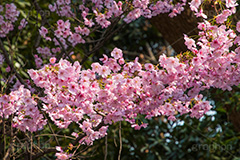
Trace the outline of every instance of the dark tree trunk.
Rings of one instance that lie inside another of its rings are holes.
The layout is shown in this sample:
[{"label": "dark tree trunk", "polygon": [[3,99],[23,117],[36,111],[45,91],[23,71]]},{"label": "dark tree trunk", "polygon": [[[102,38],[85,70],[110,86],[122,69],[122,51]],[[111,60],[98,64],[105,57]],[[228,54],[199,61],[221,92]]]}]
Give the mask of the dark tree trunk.
[{"label": "dark tree trunk", "polygon": [[228,114],[228,118],[229,120],[233,125],[236,131],[240,132],[240,110],[237,108],[240,106],[232,106],[226,105],[226,109]]},{"label": "dark tree trunk", "polygon": [[197,25],[198,20],[191,11],[190,8],[186,8],[181,14],[176,16],[177,17],[171,18],[167,15],[169,14],[161,14],[152,18],[150,21],[157,29],[162,35],[165,40],[171,45],[177,54],[178,54],[187,50],[186,46],[184,44],[184,38],[183,34],[185,34],[189,36],[192,35],[197,35],[198,33]]}]

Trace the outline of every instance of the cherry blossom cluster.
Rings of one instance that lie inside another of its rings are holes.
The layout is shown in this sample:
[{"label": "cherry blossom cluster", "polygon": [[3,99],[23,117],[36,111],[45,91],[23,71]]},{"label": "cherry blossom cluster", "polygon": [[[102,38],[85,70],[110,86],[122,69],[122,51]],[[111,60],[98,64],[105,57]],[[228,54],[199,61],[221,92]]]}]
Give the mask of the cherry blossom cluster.
[{"label": "cherry blossom cluster", "polygon": [[55,2],[52,6],[50,3],[49,8],[52,12],[55,12],[56,11],[58,15],[62,16],[71,17],[76,15],[71,11],[71,0],[57,0],[56,3]]},{"label": "cherry blossom cluster", "polygon": [[[231,86],[240,84],[240,77],[239,70],[240,72],[239,64],[240,60],[239,53],[239,38],[233,30],[228,28],[224,25],[216,26],[218,25],[212,25],[206,21],[199,24],[198,28],[203,31],[199,32],[200,37],[198,40],[197,44],[195,44],[195,41],[185,36],[185,43],[190,50],[197,55],[191,60],[191,64],[194,70],[194,75],[204,75],[204,77],[200,77],[205,85],[201,86],[204,88],[208,88],[213,87],[220,88],[224,90],[231,90]],[[235,52],[230,49],[235,45]],[[240,22],[237,23],[239,26]]]},{"label": "cherry blossom cluster", "polygon": [[[180,13],[185,9],[182,7],[186,5],[186,1],[184,0],[174,3],[168,0],[161,1],[161,0],[155,2],[151,2],[148,0],[135,0],[131,2],[127,1],[104,0],[94,0],[90,1],[82,1],[78,8],[75,8],[75,10],[78,9],[81,11],[81,15],[85,25],[91,27],[95,24],[93,21],[100,25],[104,28],[108,27],[111,23],[109,20],[113,17],[117,17],[122,15],[126,15],[124,19],[127,23],[129,23],[135,20],[141,16],[148,18],[155,16],[162,13],[170,13],[169,16],[171,17],[175,16]],[[53,12],[56,12],[59,16],[63,16],[70,17],[76,16],[76,14],[72,12],[70,7],[71,1],[57,0],[56,3],[49,5],[49,9]],[[90,18],[93,14],[97,17],[94,18],[96,19]],[[89,8],[90,2],[91,4],[92,8]]]},{"label": "cherry blossom cluster", "polygon": [[[74,122],[78,123],[80,128],[86,133],[88,137],[83,142],[89,144],[94,140],[106,135],[107,127],[108,126],[104,126],[99,129],[99,131],[93,131],[93,128],[97,126],[102,120],[102,116],[98,115],[93,109],[93,105],[95,97],[94,93],[98,86],[97,82],[91,84],[93,88],[89,87],[90,83],[89,81],[82,79],[83,83],[81,86],[79,81],[80,75],[80,71],[81,67],[78,62],[75,62],[73,66],[66,60],[62,60],[57,64],[48,66],[47,64],[43,69],[37,71],[33,70],[29,70],[29,74],[32,78],[35,84],[40,87],[45,88],[44,92],[47,96],[40,98],[44,102],[43,109],[49,116],[59,128],[67,128],[70,123]],[[84,120],[84,116],[88,115],[89,118]],[[53,63],[56,61],[53,59],[49,60]],[[84,75],[89,79],[85,74],[87,74],[87,72],[81,74]],[[96,78],[92,71],[92,77]],[[80,121],[84,121],[81,124]],[[49,81],[51,78],[52,82]],[[46,78],[49,77],[50,79]]]},{"label": "cherry blossom cluster", "polygon": [[[62,44],[64,48],[67,49],[69,45],[67,44],[71,44],[71,46],[74,46],[78,44],[83,44],[85,43],[85,39],[84,41],[83,36],[88,36],[90,32],[90,30],[86,27],[81,28],[80,26],[76,27],[74,27],[74,31],[71,30],[71,24],[68,20],[64,22],[63,20],[58,20],[57,23],[57,27],[55,31],[54,32],[54,37],[57,37],[53,39],[49,36],[51,35],[47,36],[49,32],[48,29],[43,26],[41,27],[39,31],[40,35],[48,41],[53,41],[56,47],[51,49],[53,53],[56,53],[61,51],[60,47]],[[38,48],[37,50],[41,55],[45,57],[49,57],[54,56],[50,53],[50,49],[47,47],[43,48]],[[57,38],[59,39],[59,41],[56,39]],[[60,40],[60,44],[59,42]]]},{"label": "cherry blossom cluster", "polygon": [[0,117],[8,118],[11,115],[13,115],[13,127],[15,127],[25,132],[26,131],[34,132],[38,130],[44,128],[42,127],[46,125],[46,120],[40,112],[34,99],[31,95],[31,92],[27,89],[25,89],[22,84],[16,91],[12,91],[9,95],[0,95]]},{"label": "cherry blossom cluster", "polygon": [[[161,69],[148,63],[143,66],[139,63],[137,57],[134,62],[125,62],[121,49],[115,48],[111,53],[112,58],[105,56],[101,59],[103,65],[97,62],[92,64],[92,69],[85,70],[81,70],[81,65],[76,61],[73,65],[68,61],[61,59],[59,63],[55,63],[55,59],[51,59],[51,65],[45,65],[41,70],[29,70],[28,72],[35,84],[44,89],[45,96],[40,98],[43,102],[43,111],[47,113],[53,122],[60,128],[67,128],[71,122],[76,122],[86,135],[81,141],[81,143],[91,144],[95,140],[106,135],[107,126],[119,121],[128,121],[136,130],[147,125],[138,121],[140,115],[144,115],[149,118],[161,115],[166,115],[171,120],[176,120],[175,116],[179,113],[181,114],[190,113],[192,117],[200,118],[204,114],[212,108],[207,101],[202,101],[202,95],[199,95],[199,85],[193,82],[194,78],[190,76],[189,65],[180,62],[177,58],[162,56],[160,58]],[[106,126],[101,127],[97,132],[93,129],[103,121]],[[188,92],[186,91],[196,86],[196,89]]]},{"label": "cherry blossom cluster", "polygon": [[[71,0],[56,0],[56,2],[49,5],[50,11],[55,12],[62,17],[73,17],[74,19],[78,19],[78,23],[73,24],[68,20],[65,21],[61,19],[58,20],[56,28],[54,31],[54,35],[49,34],[48,28],[47,30],[43,25],[39,31],[43,38],[49,41],[53,41],[56,47],[60,47],[62,45],[66,50],[70,43],[73,47],[79,44],[85,44],[85,37],[89,36],[90,32],[93,30],[93,26],[99,25],[103,28],[107,28],[111,24],[111,20],[116,17],[121,17],[125,22],[129,23],[137,19],[142,16],[150,18],[159,14],[166,13],[170,13],[169,16],[171,17],[175,16],[183,11],[186,4],[186,0],[182,0],[178,2],[174,2],[166,0],[162,1],[151,2],[148,0],[135,0],[131,3],[127,1],[104,0],[83,1],[76,7],[72,8],[72,4]],[[228,17],[236,12],[235,8],[237,4],[235,0],[226,1],[226,9],[216,17],[216,22],[221,24],[226,21]],[[197,17],[201,16],[206,19],[207,17],[203,12],[203,6],[204,1],[198,0],[192,0],[189,4],[192,10],[192,11],[196,12]],[[57,37],[59,39],[51,38],[51,36]],[[63,44],[59,44],[59,40],[61,43]],[[51,57],[51,54],[48,55]]]},{"label": "cherry blossom cluster", "polygon": [[[150,18],[159,14],[163,13],[167,13],[172,12],[168,15],[171,17],[175,16],[183,11],[183,7],[187,2],[184,0],[175,4],[168,0],[163,1],[151,2],[148,0],[135,0],[131,3],[127,1],[103,0],[82,1],[78,6],[78,8],[75,7],[74,10],[71,6],[71,0],[57,0],[55,4],[50,4],[49,7],[50,11],[55,12],[60,16],[65,17],[73,17],[81,23],[74,26],[74,30],[71,29],[71,24],[69,20],[65,21],[61,20],[61,19],[57,21],[57,26],[54,32],[54,36],[59,38],[65,49],[67,48],[69,43],[73,46],[86,43],[83,37],[88,36],[90,32],[93,28],[93,26],[99,25],[103,28],[110,27],[111,21],[114,17],[121,17],[125,22],[129,23],[137,19],[142,16]],[[48,41],[53,40],[48,35],[48,29],[43,26],[39,31],[42,36]],[[60,46],[59,42],[54,38],[53,39],[55,46]],[[90,9],[89,6],[93,6]]]},{"label": "cherry blossom cluster", "polygon": [[[115,17],[121,17],[125,22],[129,23],[137,19],[142,16],[150,18],[159,14],[165,13],[169,13],[169,17],[173,17],[179,14],[183,11],[186,4],[186,0],[182,0],[178,2],[173,2],[168,0],[152,2],[148,0],[135,0],[131,2],[126,1],[104,0],[106,1],[101,0],[83,1],[76,7],[72,8],[72,4],[71,0],[56,0],[56,2],[49,5],[50,11],[55,12],[62,17],[72,17],[79,20],[80,24],[74,24],[71,29],[71,24],[69,20],[65,21],[61,19],[57,21],[57,26],[54,32],[54,36],[59,38],[65,49],[67,48],[69,43],[73,46],[85,43],[84,37],[88,36],[90,32],[93,28],[93,26],[99,25],[103,28],[107,28],[111,24],[111,20]],[[232,14],[236,12],[235,8],[237,5],[236,0],[226,0],[226,9],[221,13],[217,16],[216,20],[218,23],[222,23]],[[197,17],[201,16],[206,19],[207,17],[203,12],[203,6],[204,1],[198,0],[192,0],[189,4],[192,10],[192,11],[196,12]],[[46,40],[50,41],[53,39],[46,35],[48,34],[48,29],[43,26],[39,29],[40,33]],[[60,46],[59,41],[53,38],[55,46]]]},{"label": "cherry blossom cluster", "polygon": [[[225,6],[223,7],[227,9],[224,10],[220,12],[222,13],[219,13],[216,19],[217,23],[224,23],[222,22],[226,21],[227,17],[236,12],[236,8],[234,7],[238,6],[236,0],[226,0],[225,2],[224,0]],[[196,0],[192,0],[189,4],[192,11],[196,13],[194,14],[198,17],[201,17],[205,19],[207,19],[207,15],[203,13],[204,8],[204,4],[203,3],[208,1]],[[222,1],[214,1],[214,5],[215,7],[218,3],[221,7],[222,5]]]},{"label": "cherry blossom cluster", "polygon": [[36,68],[41,68],[43,64],[43,61],[41,57],[39,57],[36,53],[34,56],[35,60]]},{"label": "cherry blossom cluster", "polygon": [[[47,58],[52,57],[55,55],[53,54],[52,54],[50,49],[47,47],[41,48],[43,47],[39,47],[38,46],[37,51],[43,58]],[[59,53],[60,49],[60,48],[57,49]],[[54,51],[54,49],[51,50]]]},{"label": "cherry blossom cluster", "polygon": [[16,6],[14,6],[16,5],[12,3],[10,4],[5,4],[5,6],[1,5],[0,6],[0,37],[5,37],[8,33],[14,29],[14,26],[13,24],[16,20],[17,22],[17,17],[19,16],[20,12],[18,11]]}]

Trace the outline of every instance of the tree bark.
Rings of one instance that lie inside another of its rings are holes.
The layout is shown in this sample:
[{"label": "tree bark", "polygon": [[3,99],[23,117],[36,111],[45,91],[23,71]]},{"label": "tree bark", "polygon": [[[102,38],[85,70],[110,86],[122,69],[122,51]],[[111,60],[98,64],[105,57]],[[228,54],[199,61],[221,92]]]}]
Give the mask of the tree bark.
[{"label": "tree bark", "polygon": [[171,18],[166,14],[161,14],[150,19],[150,21],[157,29],[162,35],[165,40],[170,44],[177,54],[178,54],[187,50],[186,46],[184,44],[184,38],[183,34],[185,34],[189,36],[198,34],[197,23],[199,21],[190,9],[189,7],[186,7],[184,11],[180,14],[173,18]]}]

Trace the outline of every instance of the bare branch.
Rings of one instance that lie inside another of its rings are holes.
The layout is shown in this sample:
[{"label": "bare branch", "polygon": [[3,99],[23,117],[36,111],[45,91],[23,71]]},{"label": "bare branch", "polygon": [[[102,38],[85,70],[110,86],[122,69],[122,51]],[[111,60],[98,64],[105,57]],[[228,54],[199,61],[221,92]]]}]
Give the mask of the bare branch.
[{"label": "bare branch", "polygon": [[145,45],[147,50],[147,51],[150,56],[150,60],[154,63],[158,63],[157,60],[152,51],[152,49],[147,41]]},{"label": "bare branch", "polygon": [[74,140],[77,139],[69,136],[64,135],[52,134],[40,134],[42,135],[38,135],[34,136],[37,137],[50,136],[54,136],[64,138],[66,138]]},{"label": "bare branch", "polygon": [[121,130],[121,120],[119,123],[119,138],[120,144],[119,149],[118,160],[122,159],[121,158],[122,144]]},{"label": "bare branch", "polygon": [[104,33],[100,39],[102,39],[102,41],[98,41],[96,45],[94,47],[88,54],[84,56],[83,60],[81,62],[82,65],[91,55],[95,55],[97,50],[98,50],[103,46],[105,42],[109,40],[112,36],[123,28],[126,24],[127,23],[124,23],[116,29],[117,30],[112,31],[113,29],[117,24],[120,20],[119,17],[112,25],[112,26],[107,29]]}]

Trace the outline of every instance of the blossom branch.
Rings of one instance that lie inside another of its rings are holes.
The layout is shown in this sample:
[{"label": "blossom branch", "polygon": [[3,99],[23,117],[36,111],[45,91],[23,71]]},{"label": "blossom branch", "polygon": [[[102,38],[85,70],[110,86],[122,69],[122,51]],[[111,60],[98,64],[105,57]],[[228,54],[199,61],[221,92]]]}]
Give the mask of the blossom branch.
[{"label": "blossom branch", "polygon": [[[62,50],[62,51],[57,57],[57,61],[59,61],[62,57],[64,53],[68,58],[69,56],[69,60],[73,62],[71,58],[68,53],[64,47],[62,43],[58,37],[54,36],[58,42]],[[42,10],[41,8],[38,4],[36,0],[32,0],[33,3],[36,9],[40,14]],[[51,24],[49,23],[44,15],[41,15],[43,20],[44,20],[46,24],[50,27],[50,29],[54,34],[54,30],[51,28]]]}]

